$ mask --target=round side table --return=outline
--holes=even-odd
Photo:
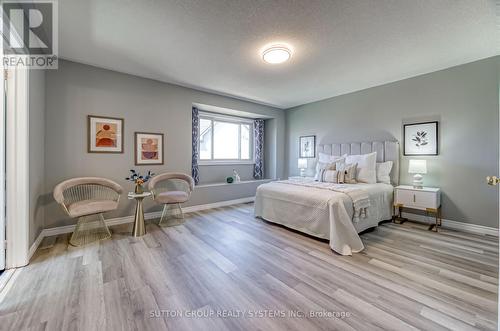
[[[146,230],[144,218],[143,199],[152,195],[152,192],[144,192],[140,194],[137,194],[133,192],[128,192],[128,199],[136,199],[136,208],[134,224],[132,234],[134,237],[138,237],[142,236],[146,234]]]

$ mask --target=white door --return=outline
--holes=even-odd
[[[6,155],[5,150],[6,132],[5,128],[6,100],[6,88],[7,86],[5,76],[7,71],[3,70],[1,80],[2,81],[0,95],[1,93],[0,118],[0,270],[5,270],[5,258],[6,254],[5,250],[6,216],[6,211],[5,207],[6,203],[5,194],[6,183],[5,168],[5,157]]]

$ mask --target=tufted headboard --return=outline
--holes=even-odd
[[[317,152],[338,156],[346,154],[350,155],[365,154],[373,152],[377,152],[377,162],[393,161],[393,167],[391,171],[391,182],[394,186],[399,184],[399,142],[395,141],[375,141],[373,142],[338,143],[328,144],[319,144],[317,147]]]

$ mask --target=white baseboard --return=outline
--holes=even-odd
[[[0,277],[0,303],[2,303],[7,294],[13,286],[15,282],[15,279],[19,276],[21,268],[23,267],[19,268],[13,268],[4,270]]]
[[[183,208],[184,213],[195,212],[205,210],[233,205],[254,202],[255,200],[255,196],[244,198],[217,202],[215,203],[191,206]],[[157,217],[161,216],[161,212],[158,212],[158,216],[155,217]]]
[[[497,236],[499,235],[499,229],[495,228],[472,224],[443,219],[442,222],[442,226],[446,228],[467,232]],[[43,229],[29,250],[29,260],[31,258],[45,237],[69,233],[73,232],[75,228],[75,225],[67,225],[58,227]],[[223,201],[207,204],[184,207],[183,210],[186,213],[194,212],[222,207],[239,204],[253,202],[256,197],[248,197],[245,198]],[[134,216],[125,216],[106,220],[106,225],[111,226],[132,223],[134,219]],[[433,221],[433,218],[411,213],[403,212],[402,216],[415,221],[427,223]],[[161,211],[157,211],[158,212],[145,213],[145,219],[153,219],[161,217]]]
[[[76,226],[77,225],[67,225],[58,227],[43,229],[35,241],[30,248],[29,253],[29,260],[33,255],[39,246],[44,238],[57,235],[69,233],[73,232]],[[222,201],[208,204],[189,206],[183,208],[183,212],[186,213],[194,212],[216,208],[233,205],[252,202],[255,200],[255,197],[247,197],[238,199]],[[134,222],[134,216],[125,216],[123,217],[114,218],[106,220],[106,226],[113,226],[130,223]],[[153,219],[161,217],[161,211],[145,213],[145,219]]]
[[[31,246],[28,253],[28,262],[34,254],[41,243],[44,237],[44,231],[43,228],[34,242]]]
[[[499,236],[499,229],[496,228],[479,225],[461,222],[446,219],[442,219],[442,227],[466,232],[481,234],[486,235]],[[402,212],[402,217],[403,217],[420,222],[427,223],[434,222],[434,217],[416,214],[406,212]]]

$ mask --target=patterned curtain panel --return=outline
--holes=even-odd
[[[199,168],[198,164],[199,152],[199,134],[198,136],[199,128],[199,112],[197,108],[193,106],[192,111],[192,176],[196,186],[199,182]]]
[[[262,119],[256,119],[253,126],[254,130],[254,152],[255,162],[253,174],[254,179],[264,179],[264,125],[265,121]]]

